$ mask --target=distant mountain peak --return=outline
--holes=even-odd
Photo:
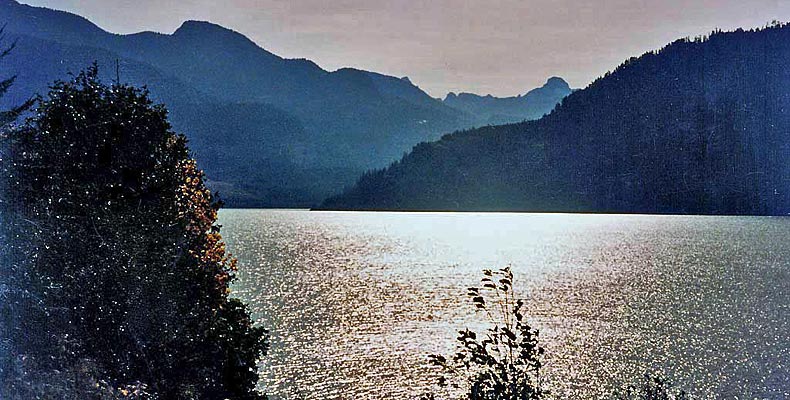
[[[173,33],[172,37],[184,37],[202,40],[211,39],[231,43],[241,43],[258,47],[258,45],[241,33],[214,23],[206,21],[192,20],[187,20]]]
[[[548,89],[566,92],[569,94],[572,90],[567,82],[561,77],[554,76],[549,78],[543,86],[532,89],[525,94],[521,94],[511,97],[498,97],[491,94],[483,95],[466,92],[449,92],[445,97],[444,101],[453,100],[460,98],[473,99],[487,99],[491,100],[496,99],[517,99],[523,97],[527,94],[534,92],[539,92],[543,89]]]
[[[272,59],[279,59],[281,58],[267,51],[243,34],[233,30],[211,22],[194,20],[186,20],[172,35],[173,38],[183,41],[191,46],[193,45],[207,48],[220,49],[226,51],[254,53],[260,54],[263,53]]]
[[[544,88],[553,88],[566,90],[570,91],[570,86],[563,78],[554,76],[556,77],[552,77],[547,80],[546,84],[543,85]]]
[[[87,42],[93,42],[98,35],[107,33],[84,17],[70,13],[45,7],[27,5],[14,0],[0,0],[0,25],[7,27],[9,31],[57,40],[70,40],[66,37],[78,38]]]
[[[543,86],[531,90],[525,94],[511,97],[497,97],[490,94],[484,95],[463,92],[457,93],[449,92],[443,101],[451,107],[469,114],[475,117],[478,125],[497,125],[535,119],[539,118],[551,111],[563,98],[572,92],[568,84],[564,79],[557,77],[550,77]]]
[[[183,22],[181,26],[173,33],[174,36],[190,34],[222,33],[227,34],[235,34],[243,37],[243,35],[230,29],[224,27],[220,25],[206,21],[194,20],[188,20]]]
[[[790,215],[790,170],[786,155],[790,144],[790,95],[790,76],[786,67],[790,62],[790,24],[760,29],[715,32],[708,38],[680,39],[659,50],[626,60],[622,65],[566,98],[540,121],[493,127],[489,126],[447,135],[437,142],[416,145],[410,153],[386,169],[368,173],[342,195],[326,200],[321,208],[348,210],[431,210],[581,212],[740,215]],[[564,81],[552,77],[543,87],[515,100],[499,99],[494,107],[479,97],[477,102],[456,100],[455,106],[470,110],[501,114],[532,101],[544,105],[551,104],[539,99],[563,94]]]

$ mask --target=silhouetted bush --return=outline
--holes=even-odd
[[[423,394],[422,400],[457,397],[460,392],[467,400],[527,400],[552,398],[541,376],[542,359],[545,352],[538,342],[538,331],[529,325],[524,314],[524,301],[516,298],[513,289],[513,273],[508,267],[494,271],[489,269],[484,270],[480,287],[469,287],[467,293],[477,312],[484,313],[489,326],[482,335],[467,329],[458,332],[456,354],[450,357],[439,355],[429,355],[430,364],[441,369],[438,385],[444,398],[434,393]],[[630,385],[623,390],[612,393],[609,397],[614,400],[687,400],[691,398],[686,392],[673,388],[667,380],[657,375],[646,374],[639,383]]]
[[[170,399],[247,399],[264,397],[256,391],[258,358],[267,350],[266,331],[254,325],[244,304],[228,296],[237,261],[227,254],[216,221],[220,205],[205,186],[203,173],[190,157],[185,138],[172,132],[164,106],[153,104],[146,91],[119,84],[109,86],[99,82],[95,66],[65,82],[57,82],[38,106],[33,117],[22,127],[8,133],[2,143],[2,196],[4,280],[13,291],[13,303],[4,304],[3,315],[9,356],[4,359],[0,398],[112,398],[118,395]]]
[[[480,335],[468,329],[461,331],[457,339],[457,353],[450,358],[439,355],[430,355],[431,363],[441,368],[443,373],[439,381],[440,386],[449,385],[456,390],[468,385],[468,400],[514,400],[543,399],[548,393],[543,388],[541,373],[543,349],[538,342],[538,331],[530,327],[523,313],[524,302],[516,298],[513,291],[513,276],[509,267],[497,271],[485,270],[481,288],[473,287],[468,289],[468,294],[477,310],[485,314],[491,325],[484,334]]]

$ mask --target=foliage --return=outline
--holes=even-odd
[[[15,330],[13,353],[22,379],[5,381],[7,397],[40,397],[39,388],[23,387],[33,373],[57,383],[70,382],[70,393],[84,392],[87,398],[96,386],[79,383],[105,381],[113,390],[171,399],[204,398],[256,398],[256,359],[266,351],[265,330],[254,325],[244,304],[228,297],[237,262],[227,253],[216,222],[219,206],[204,183],[204,174],[190,157],[185,138],[172,132],[164,106],[153,104],[146,91],[119,84],[108,86],[100,82],[96,65],[67,82],[56,82],[26,126],[10,132],[3,142],[2,160],[4,233],[8,240],[4,252],[7,268],[31,301],[15,303],[10,324]],[[84,378],[67,379],[67,374],[78,374]],[[86,372],[86,365],[96,367]]]
[[[477,311],[484,314],[490,325],[482,335],[468,329],[459,331],[456,354],[451,357],[429,355],[430,364],[441,369],[438,384],[448,399],[460,392],[469,400],[525,400],[550,398],[550,392],[546,389],[541,373],[545,350],[538,343],[538,331],[530,327],[524,315],[525,302],[515,297],[513,289],[513,275],[510,267],[495,270],[484,269],[480,287],[468,287],[467,295]],[[668,380],[658,375],[645,374],[642,380],[610,395],[612,400],[690,400],[691,398],[685,391],[673,388]],[[438,393],[428,393],[421,396],[421,400],[435,400]]]
[[[18,308],[15,304],[35,304],[36,300],[23,290],[20,284],[21,279],[12,272],[13,268],[7,261],[8,246],[3,245],[9,241],[5,230],[0,229],[0,383],[10,382],[14,377],[13,372],[25,361],[13,358],[14,348],[14,337],[19,334],[13,330],[14,325],[19,316],[14,314]],[[21,104],[0,112],[0,138],[4,138],[6,134],[23,113],[29,110],[33,103],[32,99]],[[5,96],[16,80],[16,76],[12,76],[0,81],[0,98]],[[0,60],[4,59],[17,47],[15,42],[0,51]],[[6,42],[5,27],[0,29],[0,42]],[[7,219],[5,214],[0,213],[0,226],[4,226]],[[0,193],[7,191],[5,182],[0,179]],[[0,385],[0,397],[4,397],[3,385]]]
[[[453,389],[459,389],[463,385],[468,385],[467,399],[472,400],[524,400],[545,398],[547,393],[542,386],[541,369],[544,350],[538,343],[538,332],[528,324],[523,313],[524,301],[516,298],[513,289],[513,275],[509,267],[494,271],[484,269],[480,288],[476,287],[469,288],[467,293],[478,312],[484,313],[491,325],[484,334],[480,335],[468,329],[461,331],[457,339],[457,353],[449,359],[441,355],[430,355],[432,364],[441,368],[443,374],[439,381],[440,386],[450,385]]]

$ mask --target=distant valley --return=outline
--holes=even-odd
[[[206,170],[212,186],[230,206],[265,207],[309,207],[353,184],[361,173],[390,164],[420,142],[436,140],[452,131],[493,124],[535,119],[549,112],[570,90],[564,81],[553,77],[547,85],[518,97],[501,99],[465,94],[449,96],[443,101],[431,97],[407,79],[347,68],[329,73],[307,59],[285,59],[266,51],[241,34],[208,22],[187,21],[172,34],[148,32],[126,35],[108,33],[83,17],[64,12],[24,5],[12,0],[0,0],[0,21],[6,25],[6,37],[18,43],[2,67],[18,79],[0,105],[8,108],[35,93],[44,93],[48,85],[96,62],[105,82],[119,78],[122,83],[147,86],[154,98],[167,106],[175,130],[186,134],[201,166]]]
[[[446,105],[474,116],[477,118],[477,125],[499,125],[538,119],[542,117],[549,110],[553,109],[556,104],[572,92],[570,86],[561,77],[551,77],[544,86],[532,90],[523,95],[512,97],[500,98],[489,95],[483,96],[470,93],[449,93],[443,101]]]

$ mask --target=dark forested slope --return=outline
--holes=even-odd
[[[208,22],[188,21],[172,34],[145,32],[128,35],[116,35],[103,30],[85,18],[65,12],[24,5],[12,0],[0,0],[0,24],[6,27],[7,38],[18,44],[4,66],[18,78],[0,106],[9,106],[36,93],[44,93],[55,79],[68,79],[67,72],[80,71],[96,61],[105,82],[120,77],[121,82],[148,87],[153,98],[170,106],[174,127],[186,133],[199,160],[213,160],[204,164],[213,184],[233,205],[278,206],[310,206],[352,182],[365,169],[387,165],[420,141],[437,139],[442,133],[472,125],[472,118],[432,98],[407,80],[351,69],[327,72],[308,60],[282,58],[263,49],[241,34]]]
[[[343,195],[324,201],[323,208],[342,209],[502,210],[728,214],[790,214],[790,68],[790,25],[779,24],[757,30],[712,33],[711,37],[679,40],[658,51],[632,58],[585,89],[571,94],[549,115],[537,121],[454,133],[436,142],[419,144],[412,152],[388,168],[368,173]]]
[[[68,71],[79,71],[97,60],[103,80],[119,79],[123,83],[148,87],[153,98],[168,105],[175,128],[186,133],[197,158],[203,163],[214,187],[234,206],[302,207],[314,205],[353,182],[364,170],[382,167],[399,158],[416,143],[438,139],[442,133],[492,122],[491,112],[485,107],[459,109],[431,97],[407,79],[347,68],[331,72],[306,59],[285,59],[265,50],[240,33],[209,22],[188,21],[171,34],[148,32],[120,35],[107,32],[83,17],[65,12],[21,4],[13,0],[0,0],[0,24],[5,25],[9,39],[18,39],[18,46],[6,65],[10,73],[18,75],[16,83],[0,106],[8,106],[35,93],[44,93],[52,80],[65,78]],[[527,117],[535,118],[550,110],[558,101],[558,97],[535,113],[530,107]],[[519,115],[508,120],[522,120],[525,115]]]

